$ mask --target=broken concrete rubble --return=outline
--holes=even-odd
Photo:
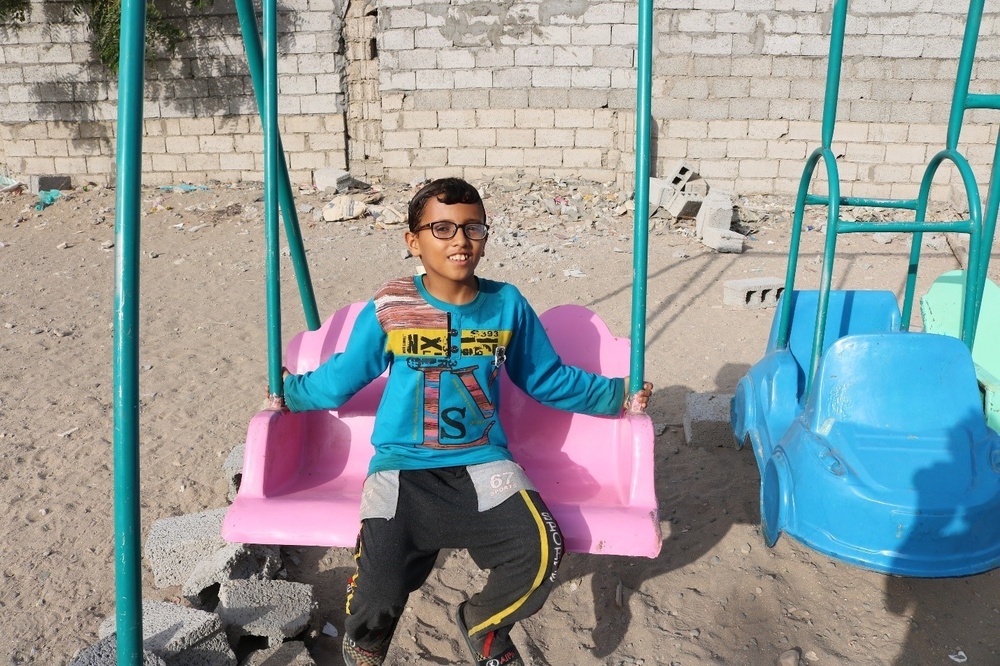
[[[243,662],[242,666],[316,666],[316,662],[312,658],[303,642],[299,641],[287,641],[276,647],[255,651]]]
[[[219,605],[217,610],[231,639],[234,643],[245,636],[266,637],[269,646],[274,647],[286,639],[296,636],[306,629],[317,606],[312,586],[295,582],[271,580],[230,580],[222,583],[219,592]]]
[[[154,522],[145,544],[144,554],[154,575],[154,582],[157,588],[184,584],[192,570],[200,560],[211,555],[227,544],[221,537],[221,526],[227,509],[221,508],[198,513],[163,519]]]
[[[142,601],[142,614],[143,649],[154,653],[170,666],[236,666],[236,658],[226,639],[220,617],[215,614],[162,601]],[[111,636],[115,633],[116,618],[113,614],[101,623],[98,634],[102,639]]]
[[[118,662],[117,655],[117,634],[112,634],[81,650],[73,658],[67,666],[117,666]],[[144,649],[142,653],[142,666],[167,666],[164,660],[152,652]]]
[[[230,543],[197,563],[182,587],[182,595],[194,604],[199,604],[205,591],[215,585],[220,585],[227,580],[246,579],[269,579],[274,577],[282,566],[280,548],[276,546]]]
[[[322,216],[325,221],[330,222],[342,221],[359,218],[368,213],[368,206],[363,202],[355,199],[348,195],[343,195],[337,197],[325,205],[322,211]]]

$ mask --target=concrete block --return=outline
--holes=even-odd
[[[742,253],[744,236],[737,232],[726,230],[722,230],[711,228],[706,228],[703,230],[702,243],[720,252],[727,253]]]
[[[335,192],[342,193],[352,189],[366,189],[370,188],[370,184],[355,178],[347,171],[334,167],[322,167],[314,170],[313,175],[314,184],[319,191],[326,192]],[[315,145],[316,136],[314,133],[311,137]]]
[[[80,651],[73,657],[68,666],[117,666],[117,643],[116,634],[112,634],[87,647]],[[164,660],[148,650],[142,650],[143,666],[167,666]]]
[[[333,191],[341,192],[346,190],[352,178],[350,173],[346,171],[336,168],[328,167],[326,168],[316,169],[313,174],[314,178],[314,185],[319,191],[324,192],[328,190]]]
[[[150,651],[161,658],[169,666],[236,666],[237,661],[225,635],[220,617],[215,614],[162,601],[142,601],[143,649]],[[98,634],[102,639],[114,635],[116,619],[113,614],[101,623]]]
[[[686,443],[701,446],[725,446],[734,440],[730,420],[730,406],[733,394],[699,393],[691,392],[686,397],[686,408],[683,424]]]
[[[272,580],[232,580],[223,582],[220,587],[218,612],[233,643],[245,636],[265,637],[270,647],[276,646],[288,638],[294,637],[307,628],[313,612],[317,609],[312,585],[295,582]]]
[[[217,551],[227,544],[221,537],[221,528],[226,509],[222,508],[198,513],[163,519],[153,523],[144,548],[144,554],[149,563],[154,576],[154,582],[157,588],[183,584],[199,562]]]
[[[272,579],[282,567],[280,548],[276,546],[232,543],[225,546],[208,557],[197,563],[182,587],[182,595],[194,604],[201,604],[201,594],[214,585],[233,579]]]
[[[33,175],[29,177],[29,189],[31,193],[37,194],[41,191],[54,190],[73,190],[71,177],[67,175]]]
[[[245,449],[245,443],[240,443],[233,448],[225,461],[223,465],[223,472],[228,484],[228,491],[227,498],[231,503],[236,497],[241,481]]]
[[[278,647],[252,652],[241,666],[316,666],[304,643],[300,641],[291,641],[280,644]]]
[[[751,310],[771,308],[776,306],[779,298],[785,287],[784,279],[773,277],[762,277],[726,281],[723,285],[724,289],[723,300],[724,305]]]
[[[703,197],[705,197],[709,195],[710,188],[707,180],[700,177],[695,177],[687,181],[683,187],[684,191]]]
[[[691,168],[684,160],[676,160],[665,168],[664,173],[664,179],[673,187],[678,190],[682,189],[687,182],[692,178],[695,172]]]
[[[723,196],[708,195],[703,201],[696,215],[696,233],[698,238],[702,238],[706,227],[723,231],[727,231],[731,229],[734,213],[734,208],[732,200]]]
[[[667,180],[658,178],[649,178],[649,202],[651,213],[659,206],[665,206],[673,197],[676,189]]]
[[[702,203],[702,197],[693,194],[684,192],[680,190],[676,190],[670,200],[665,206],[668,211],[675,218],[696,218],[699,209]]]

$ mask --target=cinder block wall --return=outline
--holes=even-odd
[[[635,106],[635,56],[637,8],[635,2],[569,0],[544,2],[516,0],[508,3],[384,0],[380,7],[379,56],[382,98],[383,165],[387,174],[405,179],[458,172],[472,178],[485,174],[518,171],[530,177],[576,175],[599,181],[614,181],[629,169],[631,142],[626,140]]]
[[[510,0],[504,3],[458,0],[280,0],[280,125],[293,179],[304,183],[320,167],[349,168],[358,175],[406,180],[444,174],[582,177],[630,188],[634,169],[636,4],[634,0]],[[792,193],[808,153],[819,141],[833,0],[654,0],[653,175],[681,157],[713,184],[740,193]],[[942,146],[967,6],[965,0],[852,0],[835,143],[845,195],[913,197],[927,161]],[[31,23],[17,30],[0,29],[0,168],[13,175],[63,173],[112,182],[117,91],[114,80],[92,58],[86,26],[65,1],[34,3]],[[217,0],[211,13],[186,22],[191,38],[173,59],[158,59],[147,68],[145,182],[261,179],[263,143],[232,0]],[[984,20],[972,90],[993,93],[1000,87],[999,8],[991,6]],[[985,184],[997,137],[990,111],[970,113],[960,146]],[[947,194],[959,178],[947,167],[934,182]]]
[[[73,14],[71,2],[60,0],[32,1],[30,21],[18,28],[0,27],[0,171],[22,179],[33,174],[69,174],[79,181],[114,183],[118,80],[95,59],[85,18]],[[233,0],[216,0],[211,9],[180,21],[190,38],[181,43],[174,58],[159,58],[147,64],[144,101],[143,180],[149,184],[263,179],[263,137]],[[311,182],[313,170],[327,166],[346,168],[346,61],[342,47],[343,0],[281,0],[279,10],[279,124],[293,182]]]
[[[683,157],[705,177],[740,192],[795,192],[807,154],[819,144],[833,2],[828,0],[656,0],[653,116],[658,123],[657,162]],[[967,0],[854,0],[850,3],[835,143],[844,194],[877,197],[915,197],[927,161],[944,145],[950,104],[968,5]],[[996,92],[1000,83],[1000,38],[997,28],[999,6],[987,2],[973,75],[973,92]],[[986,183],[997,138],[998,112],[969,112],[960,146],[975,168],[979,182]],[[935,182],[942,197],[951,193],[948,184],[961,182],[951,168],[943,168]]]
[[[486,3],[385,0],[380,5],[379,55],[383,106],[383,165],[386,173],[403,178],[459,171],[468,176],[504,171],[546,176],[577,175],[630,187],[634,168],[636,3],[613,0]],[[793,193],[808,154],[819,142],[833,0],[654,0],[653,134],[654,175],[681,157],[712,183],[740,193]],[[851,3],[835,149],[840,159],[842,191],[850,196],[913,197],[927,161],[943,144],[968,4],[961,0],[855,0]],[[986,112],[971,113],[961,143],[981,182],[986,182],[997,134]],[[994,92],[1000,80],[996,6],[984,18],[973,90]],[[954,173],[946,167],[937,178],[939,194],[950,195]]]

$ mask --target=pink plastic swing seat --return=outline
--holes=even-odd
[[[514,459],[524,468],[561,526],[567,550],[571,552],[656,557],[662,542],[654,481],[654,432],[647,414],[627,415],[619,418],[587,416],[546,408],[520,391],[503,373],[501,418]],[[244,543],[354,547],[357,537],[362,486],[373,450],[370,443],[375,415],[386,382],[383,375],[337,410],[294,413],[266,410],[254,415],[248,430],[242,476],[237,496],[226,514],[221,535],[228,541]],[[540,318],[562,361],[606,376],[625,376],[629,371],[629,339],[614,337],[599,316],[582,306],[562,305],[545,312]],[[334,313],[317,331],[299,333],[288,345],[285,364],[294,374],[313,369],[332,354],[344,349],[354,322],[364,303],[354,303]]]

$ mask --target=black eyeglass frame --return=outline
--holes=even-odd
[[[459,225],[453,222],[443,220],[425,224],[414,229],[412,233],[418,233],[424,230],[431,230],[433,236],[440,240],[449,240],[455,237],[460,228],[468,240],[478,241],[485,240],[488,235],[490,227],[487,223],[471,222]],[[435,230],[435,225],[449,225],[452,229],[452,234],[445,236],[439,235]],[[482,227],[484,231],[482,236],[477,238],[469,235],[467,227]]]

